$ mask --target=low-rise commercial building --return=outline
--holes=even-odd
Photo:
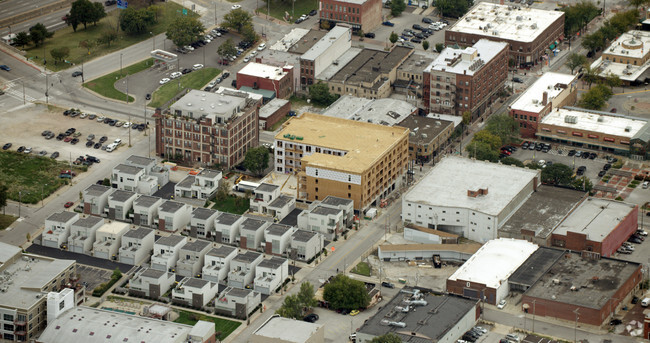
[[[259,124],[260,130],[270,130],[275,124],[288,115],[291,110],[291,102],[287,100],[277,98],[272,100],[267,103],[260,109],[259,114]]]
[[[179,275],[189,277],[197,277],[201,272],[204,262],[205,256],[212,246],[210,242],[198,239],[187,243],[179,249],[179,258],[176,264],[176,273]]]
[[[263,89],[274,93],[274,97],[283,99],[291,96],[296,91],[293,87],[293,79],[294,67],[289,65],[282,67],[253,62],[248,62],[237,74],[236,81],[237,89],[244,87],[249,87],[255,89]]]
[[[461,115],[469,110],[473,118],[477,118],[485,113],[490,105],[497,99],[500,92],[504,87],[508,74],[508,44],[503,42],[497,42],[486,39],[482,39],[472,43],[470,47],[461,48],[454,44],[449,44],[431,64],[424,70],[424,80],[423,101],[427,111],[445,114]]]
[[[314,44],[305,52],[300,56],[300,84],[303,88],[316,83],[316,76],[318,75],[346,51],[351,48],[351,39],[352,31],[349,27],[339,26],[335,26]]]
[[[400,126],[399,123],[407,117],[418,112],[418,108],[407,101],[391,98],[372,99],[349,95],[343,95],[323,111],[322,115],[384,125],[389,126]]]
[[[83,203],[83,213],[88,214],[100,216],[104,214],[105,209],[108,205],[108,196],[114,191],[110,187],[94,184],[85,189],[82,193]]]
[[[175,274],[167,271],[164,271],[151,268],[143,268],[136,273],[129,281],[129,294],[133,296],[143,296],[157,299],[167,292],[173,287],[175,280]]]
[[[521,94],[509,107],[509,114],[518,124],[521,136],[527,138],[535,138],[538,128],[538,124],[542,119],[546,115],[556,108],[573,105],[577,99],[578,79],[578,75],[566,74],[551,72],[546,72]]]
[[[121,190],[120,189],[114,191],[109,195],[108,200],[108,204],[107,215],[110,220],[130,221],[133,220],[129,217],[129,213],[133,213],[133,204],[137,198],[137,193],[131,191]]]
[[[242,224],[246,218],[240,215],[222,212],[214,221],[214,241],[223,243],[235,245],[239,246],[240,238],[240,229]]]
[[[160,230],[175,232],[188,226],[191,219],[192,209],[193,209],[191,205],[169,200],[167,200],[158,206],[158,217],[157,222],[159,231]]]
[[[144,195],[142,195],[135,200],[133,204],[133,212],[131,215],[133,219],[133,224],[138,225],[149,227],[154,227],[154,222],[158,217],[158,208],[164,201],[162,198]]]
[[[155,232],[154,230],[142,227],[138,227],[137,229],[128,230],[122,237],[121,242],[121,246],[119,249],[119,262],[122,263],[132,265],[138,265],[150,257],[153,249],[155,237]]]
[[[255,271],[254,290],[263,294],[269,295],[281,286],[283,281],[289,277],[288,266],[288,259],[274,256],[269,259],[264,259],[256,266]]]
[[[42,245],[47,247],[60,248],[66,243],[73,223],[77,222],[79,218],[78,214],[74,212],[63,211],[50,215],[45,221],[45,225],[42,237]]]
[[[323,235],[317,232],[302,230],[296,230],[291,237],[291,258],[303,261],[310,261],[324,249],[324,240]]]
[[[261,304],[261,294],[250,289],[245,289],[230,287],[228,287],[220,293],[215,301],[215,313],[231,316],[242,319],[248,318],[248,315]]]
[[[172,301],[176,303],[187,305],[197,308],[202,308],[206,306],[214,299],[218,292],[218,284],[210,281],[189,277],[184,277],[172,291]]]
[[[275,168],[278,173],[298,173],[297,199],[310,201],[321,200],[329,196],[333,196],[354,201],[354,211],[366,209],[377,200],[386,196],[401,185],[408,158],[408,130],[400,127],[388,127],[381,125],[328,117],[304,112],[300,117],[295,117],[289,120],[275,137]]]
[[[447,261],[457,263],[463,263],[468,260],[480,249],[481,245],[476,243],[464,244],[437,244],[419,243],[417,244],[383,244],[378,247],[378,255],[381,260],[386,261],[402,261],[425,260],[432,260],[434,255],[438,255],[442,261]]]
[[[319,0],[320,25],[324,25],[325,22],[330,27],[337,25],[344,24],[351,27],[354,32],[362,31],[367,33],[379,27],[382,21],[382,0]]]
[[[324,343],[324,325],[294,319],[281,317],[279,315],[275,315],[263,323],[251,336],[249,340],[250,343],[267,343],[271,342],[276,343]]]
[[[171,106],[169,112],[155,114],[156,142],[156,154],[164,158],[177,158],[206,165],[219,164],[225,168],[231,168],[242,162],[249,148],[259,146],[258,112],[261,105],[261,99],[255,101],[248,93],[231,90],[225,90],[219,94],[192,90]]]
[[[95,242],[96,232],[104,223],[104,219],[96,216],[85,216],[74,222],[70,229],[70,235],[68,236],[67,247],[70,252],[86,254],[90,255],[93,247],[93,243]]]
[[[251,286],[254,280],[256,266],[264,259],[262,254],[251,251],[247,251],[237,254],[231,261],[230,266],[230,270],[228,274],[228,286],[238,288],[246,288],[246,286]]]
[[[409,144],[409,159],[418,163],[428,163],[434,160],[439,160],[439,156],[450,143],[452,134],[455,127],[453,122],[441,119],[411,115],[405,118],[397,125],[410,129]]]
[[[430,53],[424,51],[422,52],[416,50],[397,69],[397,78],[393,84],[395,93],[403,94],[407,96],[408,99],[422,98],[424,85],[423,72],[425,68],[433,62],[434,58]]]
[[[100,258],[118,261],[118,255],[121,244],[122,237],[129,229],[129,224],[118,222],[108,222],[96,230],[96,239],[93,245],[93,256]]]
[[[190,198],[204,200],[211,198],[216,192],[223,174],[219,171],[204,169],[196,175],[188,175],[180,182],[174,186],[174,191],[176,198]]]
[[[174,268],[179,257],[180,248],[185,245],[187,241],[187,237],[176,235],[172,235],[170,236],[164,236],[155,241],[153,254],[151,258],[151,268],[163,271],[169,271]]]
[[[541,175],[540,171],[453,156],[449,156],[437,163],[421,181],[402,197],[402,217],[403,221],[430,228],[455,234],[479,242],[486,242],[497,237],[498,230],[511,215],[516,211],[539,186],[541,182]],[[439,182],[439,180],[454,180],[454,182]]]
[[[215,219],[220,215],[219,211],[207,208],[198,207],[193,210],[191,217],[190,224],[190,233],[189,231],[191,237],[210,238],[214,235],[214,227]]]
[[[627,85],[638,82],[645,82],[650,75],[648,59],[650,61],[650,34],[648,31],[636,30],[631,30],[620,35],[613,41],[609,47],[604,50],[601,56],[592,63],[591,68],[597,72],[599,76],[605,78],[611,75],[616,75]]]
[[[202,278],[213,282],[218,283],[225,280],[230,270],[230,263],[237,254],[238,252],[237,248],[226,245],[220,245],[219,247],[213,248],[205,255],[205,259],[202,271]]]

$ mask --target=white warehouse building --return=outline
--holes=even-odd
[[[456,156],[451,156],[443,159],[402,198],[402,221],[455,234],[483,243],[496,238],[498,229],[529,197],[541,183],[541,171],[475,160]]]

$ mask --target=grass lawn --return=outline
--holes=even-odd
[[[268,131],[274,131],[277,129],[288,120],[291,118],[290,116],[286,115],[286,116],[281,119],[281,120],[277,122],[269,129],[266,130]]]
[[[249,209],[250,205],[249,201],[246,201],[243,205],[239,206],[237,205],[236,200],[240,197],[234,196],[228,196],[226,200],[222,202],[216,202],[212,208],[223,212],[227,212],[237,214],[243,214]]]
[[[89,54],[87,49],[79,46],[80,42],[86,40],[95,42],[103,31],[119,27],[119,10],[109,12],[97,25],[89,24],[85,30],[81,24],[77,29],[77,33],[73,31],[71,25],[60,30],[56,31],[53,37],[45,40],[43,46],[35,47],[32,44],[26,47],[26,53],[25,57],[40,65],[43,65],[43,54],[48,61],[47,66],[48,70],[60,71],[68,68],[73,64],[79,64],[83,61],[88,61],[95,58],[124,48],[152,37],[151,32],[155,35],[165,32],[168,25],[174,17],[181,15],[182,6],[172,2],[167,2],[157,4],[163,8],[157,22],[148,32],[135,36],[131,36],[126,34],[120,30],[118,39],[109,46],[105,45],[99,45],[92,49]],[[50,54],[51,49],[60,47],[68,47],[70,50],[70,55],[65,59],[72,64],[61,62],[55,65]],[[199,16],[190,11],[190,15]]]
[[[221,70],[214,68],[203,68],[180,77],[180,88],[178,80],[174,79],[157,89],[152,95],[152,100],[147,106],[156,108],[160,107],[175,96],[182,90],[186,88],[195,89],[201,89],[221,72]]]
[[[271,3],[270,10],[271,16],[281,20],[285,20],[285,12],[292,16],[292,10],[295,10],[295,14],[293,16],[292,24],[299,17],[304,14],[308,15],[309,12],[314,9],[318,9],[318,0],[311,0],[295,1],[295,7],[292,7],[291,1],[276,0]],[[264,1],[259,1],[259,12],[266,14],[267,12],[267,3]]]
[[[371,269],[369,265],[365,262],[361,262],[354,267],[351,271],[353,273],[366,276],[371,276]]]
[[[122,69],[122,76],[119,70],[87,82],[83,84],[83,86],[105,97],[121,101],[126,100],[126,94],[117,90],[114,86],[117,81],[128,75],[132,75],[148,68],[153,65],[153,58],[149,58],[126,67]],[[129,102],[135,101],[133,97],[129,96]]]
[[[289,101],[290,101],[292,105],[292,109],[294,109],[302,107],[309,106],[317,108],[324,108],[328,106],[322,106],[318,104],[316,104],[312,102],[308,103],[306,98],[303,98],[294,95],[290,97]]]
[[[17,217],[9,215],[6,215],[0,214],[0,230],[4,230],[5,229],[12,223],[17,219]]]
[[[0,151],[0,178],[8,187],[8,198],[17,201],[21,200],[24,203],[28,203],[35,204],[41,200],[41,195],[45,198],[55,191],[62,185],[66,184],[66,179],[59,178],[60,171],[69,169],[69,164],[65,162],[51,159],[48,157],[43,157],[35,156],[36,151],[29,155],[12,151]],[[80,173],[84,169],[75,167],[76,174]],[[22,193],[19,198],[19,191]]]
[[[224,339],[240,326],[241,322],[224,319],[191,312],[183,311],[179,311],[179,317],[173,322],[190,325],[194,325],[198,320],[211,321],[215,323],[215,328],[217,335],[216,339],[222,340]]]

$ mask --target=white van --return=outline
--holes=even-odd
[[[641,306],[644,307],[648,307],[650,304],[650,298],[644,298],[641,302]]]
[[[519,336],[515,334],[507,334],[506,337],[507,340],[511,342],[514,342],[519,343],[520,341]]]
[[[113,144],[109,144],[106,149],[107,152],[111,152],[115,150],[117,146],[117,144],[115,143],[111,143]]]
[[[118,138],[114,140],[114,144],[117,145],[119,145],[121,143],[121,139],[119,138]]]

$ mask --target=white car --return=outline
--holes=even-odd
[[[648,235],[647,231],[643,230],[639,229],[641,230],[637,230],[637,234],[643,236],[648,236]]]
[[[100,116],[97,118],[97,122],[102,122],[107,118],[104,116]]]
[[[189,46],[184,46],[184,50],[185,49],[189,51],[193,51],[195,50],[194,47],[187,45]]]
[[[546,165],[546,161],[544,160],[539,160],[538,162],[539,166],[545,167],[544,166]]]
[[[259,51],[263,51],[266,47],[265,43],[263,43],[259,45],[257,49]]]
[[[124,128],[129,128],[131,124],[130,122],[125,122],[123,125]]]
[[[243,61],[244,63],[248,63],[250,60],[250,56],[249,58],[248,56],[244,58]]]
[[[27,147],[23,152],[23,153],[28,154],[30,154],[32,152],[32,148],[31,147]]]
[[[503,309],[506,305],[507,304],[506,300],[502,300],[498,303],[497,308],[499,309]]]
[[[175,79],[182,76],[182,73],[180,72],[175,72],[171,73],[170,77],[171,79]]]
[[[164,78],[162,79],[158,82],[162,85],[167,83],[171,80],[168,78]]]
[[[208,87],[213,87],[218,83],[215,81],[211,81],[208,85]]]
[[[241,7],[241,6],[237,4],[234,5],[230,8],[233,10],[242,8]]]
[[[254,49],[250,54],[250,56],[255,56],[257,53]]]
[[[203,68],[205,66],[202,64],[197,64],[193,65],[192,69],[194,70],[198,70]]]

